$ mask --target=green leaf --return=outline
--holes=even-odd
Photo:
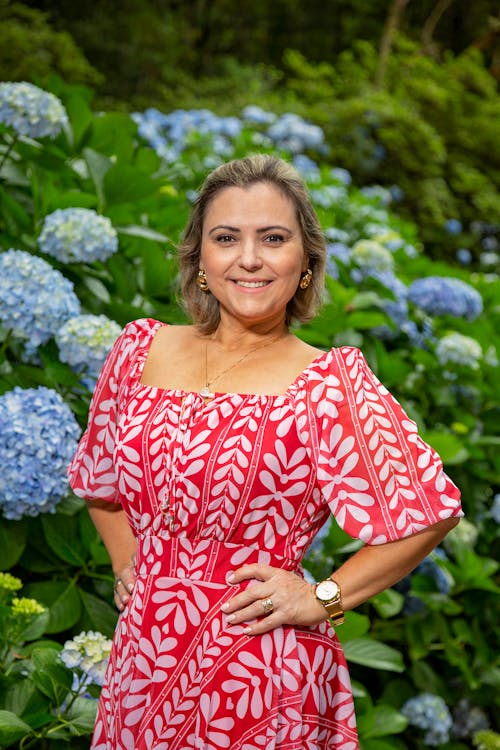
[[[12,712],[4,710],[0,710],[0,747],[8,747],[28,734],[32,731],[30,726],[20,719]]]
[[[357,311],[348,315],[347,319],[348,323],[348,326],[356,330],[364,330],[383,325],[388,325],[388,319],[385,314],[376,312],[367,312]]]
[[[69,721],[74,729],[76,734],[82,734],[91,733],[94,727],[97,709],[97,703],[95,700],[82,697],[77,697],[69,709],[65,714],[64,718]]]
[[[80,594],[83,605],[92,629],[97,630],[108,637],[112,637],[115,629],[118,616],[118,612],[106,602],[90,593],[80,589]]]
[[[31,678],[36,687],[59,706],[63,701],[67,694],[70,690],[73,682],[73,673],[61,663],[59,656],[59,652],[54,649],[37,649],[33,651],[32,658],[34,669]]]
[[[20,558],[26,545],[27,537],[27,524],[25,520],[15,521],[11,521],[0,517],[0,548],[1,552],[0,559],[0,570],[9,570]]]
[[[371,638],[357,638],[346,641],[343,645],[345,655],[348,661],[377,669],[399,672],[403,672],[405,667],[401,653],[393,648]]]
[[[36,599],[49,608],[49,621],[45,633],[56,633],[61,632],[70,628],[77,622],[80,617],[81,611],[81,602],[79,594],[74,582],[67,583],[66,581],[42,581],[37,583],[29,584],[25,587],[25,595]]]
[[[157,191],[157,187],[154,181],[146,174],[132,166],[123,164],[115,164],[106,174],[104,178],[104,192],[107,203],[111,205],[136,201],[152,195]]]
[[[433,447],[440,456],[444,464],[453,465],[464,463],[468,459],[469,455],[460,439],[455,435],[449,433],[433,431],[421,432],[422,439]]]
[[[370,618],[355,611],[349,611],[345,613],[345,623],[336,629],[336,633],[341,643],[344,644],[348,641],[365,635],[370,630]]]
[[[150,240],[161,243],[169,243],[170,239],[166,235],[144,226],[138,225],[128,225],[130,226],[118,227],[114,227],[119,234]]]
[[[404,596],[393,589],[388,589],[371,598],[370,602],[375,608],[378,614],[385,619],[396,616],[402,610],[404,603]]]
[[[94,185],[101,209],[105,204],[104,181],[105,176],[111,167],[112,163],[110,159],[102,154],[90,148],[85,148],[82,152]]]
[[[364,737],[384,737],[388,735],[401,733],[407,727],[408,721],[401,713],[391,706],[385,705],[377,705],[371,714],[371,725],[363,734]]]
[[[66,562],[79,567],[83,565],[86,557],[84,548],[79,536],[79,530],[78,517],[63,515],[56,513],[55,515],[49,514],[45,514],[41,517],[45,538],[49,546],[56,555]]]
[[[41,637],[46,631],[50,616],[49,612],[47,611],[33,617],[29,624],[19,633],[19,642],[33,641]]]

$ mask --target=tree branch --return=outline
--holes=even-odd
[[[392,47],[395,34],[399,27],[404,10],[411,0],[394,0],[389,11],[385,24],[381,40],[379,52],[379,64],[375,82],[377,87],[383,87],[387,70],[387,65]]]

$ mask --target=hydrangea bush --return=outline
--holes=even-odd
[[[418,750],[435,745],[458,750],[493,741],[499,678],[494,635],[499,511],[498,405],[499,295],[498,266],[493,263],[471,273],[464,252],[455,266],[429,260],[420,241],[420,229],[398,217],[399,186],[357,189],[349,171],[332,166],[327,137],[311,118],[275,113],[253,104],[227,118],[206,110],[92,115],[83,103],[75,107],[77,93],[60,87],[56,94],[71,97],[71,138],[16,146],[10,129],[0,133],[16,171],[5,169],[0,206],[0,531],[2,554],[0,583],[6,597],[0,611],[19,624],[16,645],[9,635],[8,666],[0,678],[0,746],[41,746],[53,731],[59,743],[87,749],[109,644],[116,622],[109,559],[81,501],[70,493],[63,471],[87,418],[89,395],[102,362],[124,323],[147,314],[174,323],[187,322],[178,301],[175,247],[186,220],[191,199],[208,170],[225,159],[257,151],[279,153],[294,163],[307,182],[328,242],[328,275],[324,308],[318,318],[295,332],[314,346],[360,345],[374,370],[418,423],[425,438],[442,454],[447,470],[462,488],[467,519],[402,583],[348,614],[339,632],[353,677],[362,750]],[[357,546],[331,520],[316,538],[305,563],[312,581],[327,575]],[[43,720],[32,706],[44,705]],[[29,179],[36,172],[42,191]]]

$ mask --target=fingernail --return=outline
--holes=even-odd
[[[236,579],[234,573],[230,573],[227,578],[228,582],[230,583],[234,583]]]
[[[235,615],[233,614],[231,614],[226,616],[226,622],[230,623],[235,620]]]
[[[251,634],[252,631],[250,627],[245,627],[243,631],[244,634]]]
[[[134,585],[130,583],[127,585],[127,589],[130,594],[132,593],[134,586]]]
[[[228,603],[225,603],[221,605],[221,609],[224,611],[226,611],[228,609],[229,605]]]

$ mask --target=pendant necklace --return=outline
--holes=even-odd
[[[255,352],[259,350],[267,347],[279,340],[280,336],[259,344],[252,348],[228,367],[218,373],[210,379],[208,377],[208,340],[206,341],[205,350],[205,384],[199,392],[203,399],[208,400],[212,399],[215,395],[215,393],[211,391],[211,387],[215,381],[219,380],[224,375],[241,363]]]

